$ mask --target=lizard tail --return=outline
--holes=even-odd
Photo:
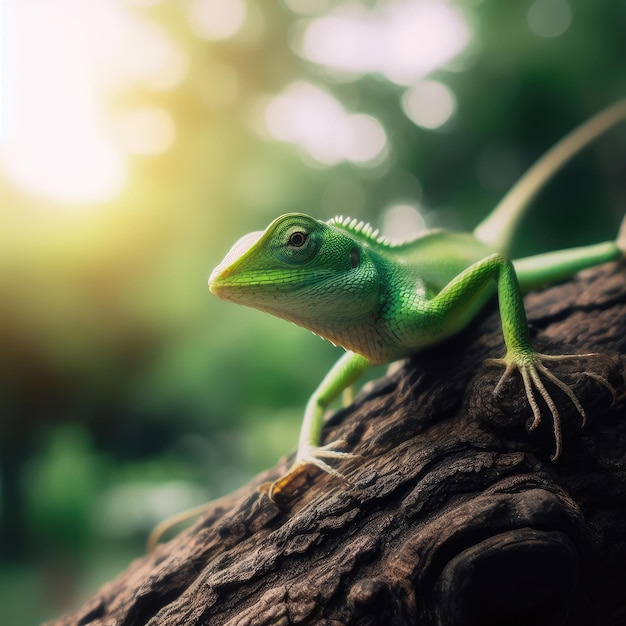
[[[626,98],[603,110],[568,134],[549,150],[521,177],[484,221],[479,224],[474,231],[475,238],[499,251],[507,252],[513,240],[517,224],[529,204],[550,179],[574,156],[595,139],[626,118]],[[624,225],[617,244],[623,252],[625,248]]]
[[[616,242],[617,247],[621,252],[622,258],[626,258],[626,214],[622,221]]]

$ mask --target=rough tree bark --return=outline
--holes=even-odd
[[[344,438],[361,459],[342,463],[349,483],[312,470],[278,508],[258,486],[285,471],[288,459],[224,501],[194,526],[149,555],[132,563],[127,571],[101,589],[82,609],[53,623],[58,626],[221,625],[444,625],[531,624],[603,625],[626,623],[626,423],[622,355],[626,355],[626,266],[613,264],[582,273],[574,281],[526,297],[527,308],[537,348],[547,353],[600,352],[611,356],[561,364],[554,370],[571,384],[588,413],[586,428],[566,396],[552,388],[563,417],[564,453],[558,462],[548,460],[554,449],[553,425],[547,410],[538,430],[528,433],[531,413],[518,376],[507,383],[499,399],[491,393],[502,371],[481,368],[484,358],[502,354],[503,346],[496,310],[450,342],[412,359],[359,395],[353,405],[334,414],[323,431],[326,439]],[[596,380],[579,373],[583,366],[608,378],[619,392],[616,403]]]

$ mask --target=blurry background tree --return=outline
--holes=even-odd
[[[304,401],[338,352],[295,326],[212,299],[206,287],[208,273],[239,235],[259,229],[284,211],[304,211],[324,219],[339,213],[366,219],[393,237],[403,237],[425,225],[471,228],[535,158],[571,128],[626,93],[626,3],[613,0],[345,0],[88,0],[4,0],[0,2],[0,601],[7,624],[31,624],[73,605],[143,551],[146,534],[162,517],[232,490],[294,448]],[[626,130],[618,129],[581,157],[538,200],[518,246],[521,254],[612,238],[626,203]]]

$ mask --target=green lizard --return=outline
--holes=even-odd
[[[394,361],[449,338],[467,326],[497,292],[507,356],[485,362],[505,367],[495,393],[513,372],[519,371],[534,418],[530,430],[536,428],[542,419],[538,398],[542,398],[552,415],[556,448],[551,459],[556,460],[563,450],[559,413],[543,381],[548,381],[564,391],[585,421],[585,412],[571,388],[547,369],[550,363],[566,359],[580,359],[596,355],[545,355],[533,350],[521,294],[535,286],[567,277],[582,269],[626,256],[626,224],[622,226],[617,240],[510,261],[507,254],[522,212],[550,177],[587,144],[626,117],[626,99],[606,109],[565,137],[528,171],[487,218],[471,234],[433,230],[403,244],[390,243],[369,226],[355,219],[338,217],[324,223],[300,212],[279,216],[264,231],[251,233],[238,240],[209,278],[210,291],[222,299],[257,308],[300,325],[346,350],[312,395],[306,407],[295,461],[290,471],[271,486],[270,497],[276,495],[307,465],[314,465],[333,475],[342,476],[330,463],[354,455],[342,450],[346,442],[336,441],[320,446],[324,412],[329,403],[357,380],[369,366]],[[584,372],[613,392],[611,384],[595,373]]]

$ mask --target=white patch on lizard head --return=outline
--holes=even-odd
[[[255,231],[245,235],[235,242],[224,258],[212,272],[208,282],[210,283],[225,269],[251,249],[258,241],[264,233],[264,231]]]

